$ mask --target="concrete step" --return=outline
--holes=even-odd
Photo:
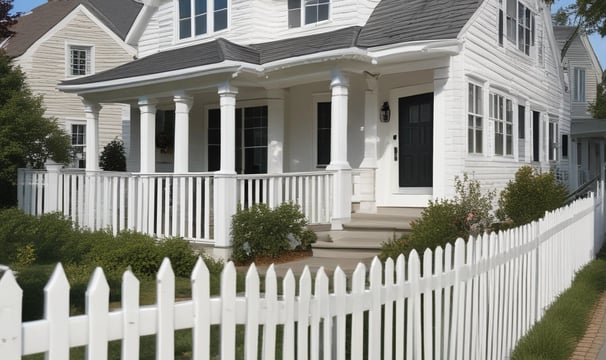
[[[344,230],[361,231],[371,231],[404,232],[411,230],[410,222],[418,218],[417,217],[386,214],[375,214],[353,213],[350,222],[343,225]]]

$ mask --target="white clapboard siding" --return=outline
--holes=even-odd
[[[22,294],[10,269],[0,279],[0,351],[5,360],[15,360],[29,354],[46,353],[49,359],[67,359],[70,348],[84,345],[89,359],[107,359],[108,341],[122,340],[122,359],[138,357],[140,335],[155,335],[158,359],[174,359],[174,331],[192,328],[192,353],[194,359],[208,359],[218,354],[209,354],[211,341],[219,342],[220,358],[229,360],[242,356],[246,359],[275,358],[280,347],[286,359],[309,359],[378,359],[382,358],[437,359],[500,359],[509,357],[517,342],[543,315],[545,310],[570,284],[576,272],[593,259],[603,243],[604,227],[604,183],[596,194],[549,213],[541,220],[515,229],[465,240],[458,238],[453,245],[424,250],[422,257],[413,250],[406,260],[402,254],[395,262],[389,258],[384,264],[375,257],[368,272],[362,263],[357,266],[351,277],[350,289],[346,274],[338,266],[334,271],[332,285],[324,268],[320,268],[313,279],[309,268],[305,268],[297,283],[291,270],[283,279],[283,291],[278,293],[278,280],[273,265],[266,270],[263,285],[254,263],[246,274],[244,294],[236,293],[237,272],[232,262],[226,264],[221,275],[221,288],[219,296],[210,296],[210,275],[202,259],[198,259],[191,276],[192,290],[191,300],[175,300],[175,277],[168,259],[163,260],[157,276],[157,304],[140,308],[138,301],[139,283],[129,270],[123,275],[122,308],[109,312],[109,288],[102,269],[95,269],[86,292],[86,314],[69,317],[69,285],[62,267],[59,263],[45,288],[45,314],[43,319],[23,323],[20,318]],[[210,325],[219,325],[220,338],[211,339]],[[245,328],[243,340],[235,335],[238,325]]]

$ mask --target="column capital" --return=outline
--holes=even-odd
[[[226,96],[230,95],[234,96],[238,94],[238,90],[237,87],[233,86],[229,81],[225,81],[227,82],[222,83],[217,86],[218,90],[218,94],[221,96]]]
[[[102,107],[98,102],[94,102],[86,100],[82,100],[83,106],[84,104],[84,109],[85,113],[99,113],[102,108]]]
[[[157,100],[153,98],[144,97],[140,97],[138,100],[138,105],[141,109],[141,107],[150,106],[154,106],[157,104]]]
[[[193,104],[193,97],[185,94],[175,94],[173,98],[173,100],[176,105],[181,104],[186,106],[187,108],[187,112],[189,112],[190,111]]]
[[[368,92],[372,92],[376,91],[378,83],[378,79],[380,75],[381,74],[373,74],[365,71],[364,76],[365,74],[365,79],[367,86],[366,91]]]
[[[338,68],[331,71],[331,81],[330,85],[332,89],[333,88],[339,86],[348,87],[349,85],[349,80],[347,76],[339,69]]]

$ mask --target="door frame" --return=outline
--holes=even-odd
[[[388,136],[384,140],[388,142],[387,150],[389,154],[389,191],[392,198],[390,202],[407,206],[427,206],[427,202],[432,199],[433,193],[433,187],[399,188],[399,162],[393,161],[393,156],[394,146],[398,146],[399,132],[398,126],[399,118],[399,98],[419,95],[427,93],[434,92],[434,83],[427,83],[425,84],[417,85],[391,89],[389,92],[389,101],[391,112],[391,118],[390,122],[386,124]],[[435,183],[436,170],[434,161],[433,178],[432,182]],[[434,135],[435,133],[435,103],[434,105]],[[398,134],[398,139],[393,140],[393,134]]]

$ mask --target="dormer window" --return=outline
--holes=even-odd
[[[303,22],[306,25],[321,22],[329,19],[330,0],[288,0],[288,14],[289,28],[293,28],[300,27]]]
[[[179,39],[185,39],[226,29],[228,25],[228,0],[179,0],[178,5]]]

